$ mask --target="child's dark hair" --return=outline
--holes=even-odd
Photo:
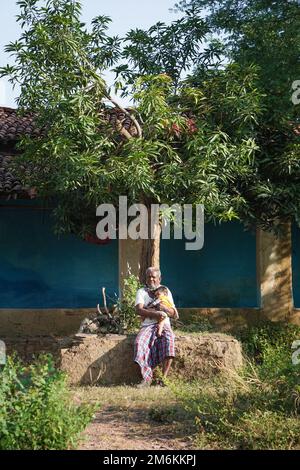
[[[154,294],[161,293],[165,294],[166,296],[168,293],[168,291],[166,287],[164,286],[160,286],[154,290]]]

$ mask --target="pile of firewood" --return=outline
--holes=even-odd
[[[86,318],[82,321],[79,329],[79,333],[92,334],[123,334],[124,332],[119,318],[115,316],[103,314],[93,314]]]
[[[105,288],[102,288],[102,291],[104,303],[104,312],[101,309],[98,303],[97,308],[97,312],[93,313],[83,320],[81,323],[78,333],[93,334],[124,334],[124,329],[119,315],[117,314],[115,308],[112,315],[107,306],[105,291]]]

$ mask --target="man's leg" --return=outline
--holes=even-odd
[[[169,372],[170,367],[172,363],[173,359],[172,357],[167,357],[163,363],[163,376],[166,377],[167,377],[167,376]]]
[[[140,366],[141,374],[144,380],[139,384],[138,388],[150,385],[152,381],[153,375],[153,368],[151,354],[152,344],[156,336],[156,332],[157,324],[142,328],[138,334],[135,341],[134,354],[134,361]]]

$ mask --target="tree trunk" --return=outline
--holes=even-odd
[[[153,232],[154,238],[151,238],[151,209],[147,204],[148,210],[148,239],[142,241],[142,245],[140,257],[140,261],[139,278],[142,283],[145,284],[146,278],[146,270],[149,266],[160,268],[160,243],[161,229],[161,225],[159,221],[155,221],[153,224],[154,229]]]

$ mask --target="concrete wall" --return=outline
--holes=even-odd
[[[255,308],[260,306],[259,292],[256,279],[256,239],[255,234],[244,230],[242,224],[235,222],[218,225],[210,224],[205,224],[204,231],[204,245],[202,250],[192,251],[185,250],[185,240],[161,240],[161,268],[163,275],[163,282],[170,288],[173,293],[176,305],[181,308],[207,307],[212,308]]]
[[[175,245],[168,253],[162,242],[161,265],[165,283],[170,286],[179,304],[181,318],[190,320],[202,317],[208,319],[221,330],[229,331],[236,327],[253,324],[263,319],[284,320],[300,324],[300,310],[294,307],[292,287],[292,274],[296,280],[300,277],[300,266],[298,269],[298,252],[300,260],[300,235],[298,231],[294,237],[298,236],[292,271],[292,252],[291,229],[287,224],[284,236],[281,240],[258,229],[256,235],[256,249],[254,236],[243,232],[245,237],[240,246],[241,234],[232,238],[232,244],[228,245],[227,237],[220,237],[218,250],[211,249],[211,254],[190,252],[184,261],[185,254],[179,251]],[[18,223],[0,209],[8,225],[0,225],[1,253],[2,259],[8,264],[8,258],[16,263],[8,270],[0,263],[1,285],[0,336],[21,335],[46,335],[51,334],[61,336],[75,333],[86,314],[93,311],[102,285],[111,286],[113,295],[118,283],[122,286],[123,279],[131,272],[137,275],[139,255],[141,247],[140,241],[125,240],[119,241],[119,251],[111,245],[97,247],[82,242],[85,246],[81,255],[83,265],[88,260],[85,271],[74,281],[76,265],[66,246],[57,258],[54,242],[44,243],[48,236],[45,232],[41,239],[35,238],[36,266],[41,263],[41,259],[46,253],[45,279],[49,279],[47,271],[50,265],[53,278],[62,273],[62,259],[68,259],[67,266],[71,266],[69,273],[69,283],[84,281],[90,299],[87,305],[66,306],[56,305],[44,309],[42,304],[28,308],[5,304],[3,299],[8,299],[3,283],[9,287],[8,272],[12,281],[14,273],[18,273],[17,280],[21,285],[24,280],[22,266],[28,259],[29,253],[26,244],[30,237],[30,232],[26,228],[27,221],[42,217],[26,211],[26,219],[20,214],[22,224]],[[219,305],[213,305],[214,300],[210,290],[209,298],[205,290],[209,279],[213,287],[215,274],[219,284],[223,281],[230,292],[227,305],[221,299]],[[191,282],[196,298],[194,305],[185,305],[184,296],[188,294]],[[7,241],[8,226],[14,227],[15,233],[9,237],[15,248],[12,257],[11,246]],[[14,293],[17,302],[27,297],[18,295],[20,289],[16,286]],[[215,239],[211,231],[207,231],[205,244]],[[104,263],[103,253],[105,249],[113,250]],[[75,248],[75,261],[80,254]],[[226,270],[228,265],[232,271],[229,276]],[[211,304],[203,301],[210,298]],[[50,229],[46,221],[45,230]],[[228,236],[231,229],[227,228]],[[17,272],[21,268],[21,275]],[[214,252],[217,256],[213,259]]]
[[[65,336],[77,333],[81,322],[86,316],[95,311],[95,308],[89,308],[85,309],[0,309],[0,338],[14,336],[40,336],[44,335]]]
[[[256,308],[205,308],[181,309],[181,319],[190,321],[198,319],[200,317],[208,319],[222,331],[230,331],[238,327],[254,325],[263,320],[282,321],[287,321],[295,324],[300,325],[300,314],[299,303],[294,305],[293,294],[293,286],[298,303],[300,300],[300,230],[293,226],[293,238],[290,224],[286,224],[283,234],[281,238],[276,237],[272,234],[257,229],[256,239],[257,294],[260,299],[260,305]]]
[[[269,233],[265,233],[260,230],[257,233],[257,256],[258,272],[257,279],[260,286],[261,294],[261,307],[265,317],[277,321],[284,321],[289,319],[292,313],[293,309],[292,280],[292,269],[291,256],[292,252],[291,237],[291,228],[288,223],[285,227],[282,237],[278,238]]]
[[[184,288],[188,291],[190,284],[194,288],[199,300],[198,305],[180,308],[180,297],[179,301],[179,310],[181,319],[191,321],[201,318],[207,319],[223,331],[230,331],[238,327],[254,325],[263,320],[282,321],[288,321],[300,325],[300,310],[294,306],[292,285],[294,280],[294,289],[299,289],[299,304],[300,302],[300,229],[293,228],[294,232],[293,245],[296,249],[296,253],[293,257],[294,267],[292,273],[292,241],[290,224],[286,224],[282,238],[258,229],[255,236],[243,231],[237,225],[232,229],[227,226],[219,236],[210,229],[206,232],[204,245],[210,245],[210,241],[215,240],[219,246],[215,243],[214,247],[208,246],[208,253],[183,253],[182,247],[173,240],[173,247],[167,252],[163,245],[169,242],[163,240],[161,250],[161,267],[163,275],[163,280],[173,291],[176,300],[178,289],[184,295]],[[225,301],[220,307],[203,305],[202,298],[208,298],[205,288],[207,284],[206,273],[213,287],[213,272],[218,278],[219,283],[223,279],[229,290],[233,289],[233,294],[229,300],[230,306],[226,306]],[[137,267],[138,242],[128,241],[122,241],[122,251],[121,256],[123,265]],[[226,266],[231,268],[232,272],[226,272]],[[214,253],[222,256],[213,258]],[[136,248],[132,250],[132,242]],[[212,266],[206,266],[211,262]],[[238,299],[235,305],[234,299]]]
[[[94,308],[101,299],[101,289],[104,285],[107,289],[107,293],[112,299],[116,299],[118,295],[118,242],[115,240],[106,245],[97,245],[83,241],[78,237],[72,235],[57,237],[53,231],[53,222],[51,218],[51,211],[43,210],[36,204],[29,201],[0,205],[0,308],[10,309],[85,308]]]
[[[293,287],[293,295],[295,308],[300,308],[300,228],[293,224],[291,232],[292,244],[292,265]]]
[[[138,276],[139,272],[139,263],[140,255],[142,247],[141,244],[141,240],[136,240],[129,239],[125,240],[119,240],[119,280],[120,292],[123,286],[123,281],[131,274]]]

